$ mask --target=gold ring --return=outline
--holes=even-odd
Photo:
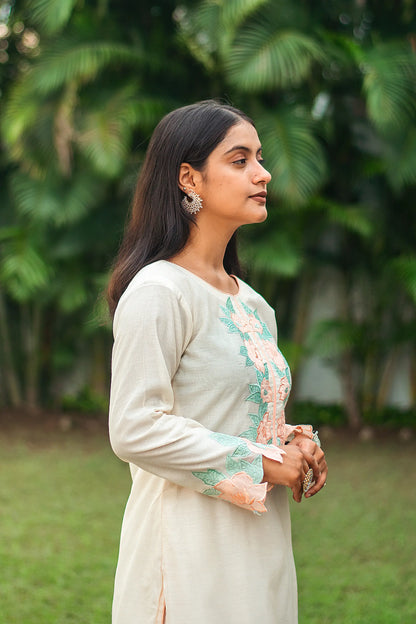
[[[313,477],[313,471],[311,467],[306,474],[302,484],[303,492],[304,493],[305,493],[309,490],[312,485]]]

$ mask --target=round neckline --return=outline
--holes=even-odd
[[[241,291],[241,282],[237,276],[230,274],[230,277],[232,277],[238,287],[238,291],[236,293],[232,293],[224,291],[214,286],[207,281],[188,269],[180,265],[175,263],[168,260],[162,260],[162,262],[165,262],[172,266],[176,267],[177,269],[185,274],[189,275],[206,287],[208,289],[214,292],[219,295],[226,297],[236,297],[240,295]]]

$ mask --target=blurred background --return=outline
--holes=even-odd
[[[34,410],[46,408],[105,412],[108,394],[111,333],[102,294],[121,237],[135,182],[152,129],[163,115],[175,107],[214,96],[240,107],[256,120],[271,178],[268,222],[242,232],[240,248],[250,282],[277,308],[281,345],[295,374],[291,410],[312,413],[316,420],[359,427],[364,423],[412,424],[415,420],[416,392],[416,7],[412,1],[205,0],[200,2],[104,0],[3,0],[0,4],[0,106],[1,113],[0,216],[0,385],[2,406]]]
[[[292,368],[294,384],[287,417],[293,422],[313,422],[326,439],[333,472],[324,496],[294,516],[294,540],[300,583],[302,623],[360,622],[398,624],[416,621],[415,520],[413,479],[416,413],[416,4],[411,0],[0,0],[0,411],[2,418],[0,463],[6,476],[0,494],[4,511],[1,555],[7,597],[0,611],[0,623],[107,623],[122,507],[128,490],[128,474],[109,451],[105,430],[109,386],[112,334],[103,294],[121,237],[136,180],[152,130],[164,114],[179,106],[215,96],[242,109],[255,119],[271,178],[268,222],[241,230],[240,249],[249,282],[277,309],[280,345]],[[23,421],[26,429],[16,433],[12,428]]]

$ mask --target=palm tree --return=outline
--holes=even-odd
[[[255,274],[272,296],[278,289],[292,303],[283,319],[283,328],[291,328],[293,361],[297,366],[305,349],[313,277],[324,265],[335,271],[342,286],[338,319],[321,323],[313,332],[323,351],[337,359],[350,426],[359,427],[363,410],[384,405],[388,395],[385,382],[382,388],[376,380],[386,380],[401,348],[409,348],[415,313],[413,296],[415,287],[414,216],[407,208],[416,179],[415,123],[416,47],[410,27],[414,9],[403,2],[392,26],[389,3],[334,3],[316,2],[313,7],[303,2],[235,0],[231,3],[206,0],[182,15],[180,26],[183,38],[208,71],[220,72],[235,101],[244,102],[258,122],[267,163],[274,177],[271,186],[273,203],[268,223],[254,240],[248,234],[244,242]],[[408,220],[401,222],[400,236],[391,237],[391,221],[397,217],[395,201],[399,200]],[[357,316],[355,309],[357,290],[362,292],[363,314]]]
[[[0,306],[0,330],[3,336],[13,336],[13,348],[4,341],[3,357],[10,375],[3,381],[9,402],[34,408],[42,401],[53,399],[57,378],[73,366],[75,358],[84,357],[92,384],[100,382],[100,393],[107,394],[109,350],[112,335],[95,316],[97,298],[105,283],[110,260],[114,255],[121,234],[127,206],[143,151],[142,147],[133,151],[132,145],[143,146],[159,117],[174,105],[176,93],[184,80],[181,70],[171,68],[172,99],[163,97],[159,79],[165,55],[173,44],[174,23],[164,16],[153,25],[149,19],[152,3],[141,3],[133,17],[130,2],[120,3],[114,8],[101,1],[87,8],[72,0],[33,0],[14,3],[7,21],[8,37],[18,50],[12,61],[16,76],[8,84],[2,106],[1,136],[5,148],[3,217],[0,226],[0,272],[2,283]],[[152,35],[156,40],[150,49],[144,43]],[[94,364],[89,363],[91,353],[96,353]]]

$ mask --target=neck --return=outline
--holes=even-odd
[[[210,227],[205,229],[199,219],[198,224],[191,226],[190,236],[184,249],[171,260],[181,260],[201,269],[215,273],[224,273],[223,261],[227,245],[234,231],[225,232],[223,228]]]
[[[183,250],[170,259],[171,261],[189,270],[221,290],[228,292],[235,293],[236,283],[234,279],[227,274],[224,267],[224,257],[227,245],[234,231],[229,231],[223,227],[218,227],[212,226],[208,228],[203,226],[200,219],[198,219],[198,225],[192,225],[190,235],[187,244]]]

